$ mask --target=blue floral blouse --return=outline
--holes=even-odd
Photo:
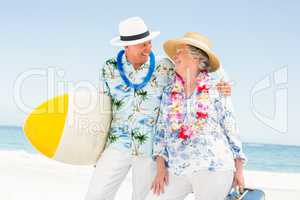
[[[207,170],[211,171],[220,170],[235,170],[234,159],[239,158],[245,161],[246,158],[242,150],[242,144],[239,138],[230,98],[219,94],[215,86],[217,80],[209,73],[205,72],[201,72],[198,77],[195,91],[188,97],[185,96],[183,85],[183,81],[179,75],[175,74],[173,80],[163,91],[158,120],[156,126],[153,144],[153,157],[161,156],[165,159],[171,173],[178,175],[190,174],[202,170]]]

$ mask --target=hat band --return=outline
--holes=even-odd
[[[184,37],[184,40],[191,42],[195,44],[195,43],[200,45],[204,47],[204,48],[211,49],[206,45],[208,44],[206,44],[201,41],[190,38]]]
[[[120,36],[120,40],[123,41],[132,41],[144,38],[150,35],[150,32],[148,31],[145,32],[140,34],[129,36]]]

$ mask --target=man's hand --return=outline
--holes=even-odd
[[[151,186],[151,190],[153,190],[153,193],[157,195],[161,195],[159,194],[164,193],[164,186],[168,184],[169,178],[168,171],[165,166],[165,162],[163,158],[159,156],[157,158],[157,174]]]
[[[231,86],[228,82],[224,82],[222,79],[220,82],[216,84],[218,92],[223,94],[225,96],[231,96]]]

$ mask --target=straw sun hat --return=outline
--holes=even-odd
[[[212,72],[216,71],[220,66],[220,62],[216,54],[211,50],[212,46],[212,44],[207,37],[204,36],[198,33],[192,32],[187,32],[183,37],[176,39],[171,39],[164,42],[163,47],[166,54],[172,59],[173,59],[176,53],[176,50],[179,44],[180,45],[185,44],[190,45],[196,47],[202,50],[208,54],[210,66],[209,67],[209,71]]]

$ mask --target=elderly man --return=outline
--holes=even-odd
[[[132,17],[121,22],[119,26],[119,33],[121,34],[110,42],[114,45],[125,47],[116,56],[106,61],[101,71],[101,78],[104,93],[110,96],[112,100],[112,110],[113,116],[107,146],[98,162],[87,193],[86,200],[109,200],[113,199],[120,185],[125,178],[131,167],[132,170],[133,200],[144,200],[150,189],[151,183],[155,175],[155,164],[152,159],[152,142],[155,124],[157,119],[161,97],[163,89],[174,75],[174,66],[168,59],[156,60],[154,54],[151,50],[152,47],[151,40],[160,34],[157,32],[150,32],[142,19],[138,17]],[[225,95],[230,95],[230,86],[220,81],[219,86]]]

